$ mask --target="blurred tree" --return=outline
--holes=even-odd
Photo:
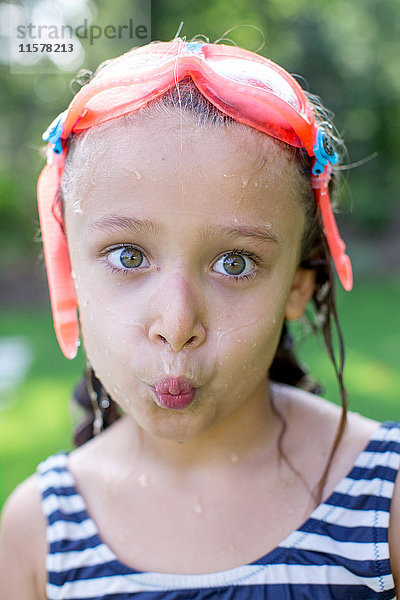
[[[301,74],[304,79],[302,84],[318,95],[335,114],[337,127],[344,135],[349,151],[349,162],[360,161],[377,152],[377,157],[351,172],[351,196],[347,199],[356,201],[356,211],[350,220],[366,230],[376,231],[395,220],[400,221],[399,201],[400,171],[397,167],[400,145],[400,3],[396,0],[332,0],[322,3],[318,0],[248,0],[245,4],[236,0],[208,0],[198,3],[194,0],[152,0],[152,39],[169,39],[182,20],[184,24],[181,34],[189,38],[203,32],[213,41],[229,30],[225,37],[250,49],[257,49],[261,35],[248,25],[257,26],[265,37],[265,44],[260,53],[278,62],[291,72]]]

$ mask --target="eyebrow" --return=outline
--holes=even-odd
[[[279,238],[270,230],[270,226],[243,225],[240,224],[232,226],[206,225],[208,226],[198,228],[198,233],[201,237],[210,239],[232,238],[245,238],[259,240],[257,241],[280,243]],[[151,233],[156,235],[160,235],[164,232],[164,228],[161,223],[156,223],[147,219],[138,219],[109,214],[101,217],[89,225],[90,231],[101,231],[112,232],[125,231],[129,233]]]
[[[280,241],[279,238],[270,230],[270,226],[242,225],[239,224],[234,226],[212,226],[210,225],[202,229],[199,229],[199,233],[205,237],[218,239],[223,237],[228,238],[244,238],[255,239],[261,241],[273,242],[279,245]]]
[[[93,222],[89,224],[89,230],[94,231],[101,231],[112,232],[125,231],[129,233],[135,232],[133,233],[146,232],[156,234],[160,234],[164,231],[162,225],[153,222],[147,219],[138,219],[109,214],[111,215],[105,215]]]

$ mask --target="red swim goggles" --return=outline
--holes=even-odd
[[[156,42],[130,51],[111,61],[86,85],[77,93],[66,110],[56,118],[43,135],[43,139],[48,142],[47,163],[38,180],[38,205],[55,331],[62,350],[66,357],[73,358],[77,352],[79,333],[76,298],[71,273],[67,244],[61,225],[61,215],[56,201],[70,135],[136,110],[174,86],[188,75],[203,95],[222,112],[243,123],[297,148],[304,147],[310,157],[314,157],[311,181],[319,208],[326,237],[336,270],[344,288],[349,291],[352,287],[352,271],[350,259],[345,253],[345,245],[338,232],[330,203],[328,187],[333,165],[339,160],[327,136],[316,121],[309,101],[296,80],[278,65],[255,53],[232,46],[175,40],[168,42]]]

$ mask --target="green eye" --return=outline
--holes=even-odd
[[[224,258],[223,263],[223,267],[226,272],[231,275],[238,275],[242,274],[246,267],[246,263],[243,256],[237,255],[231,255]]]
[[[237,278],[247,274],[254,270],[255,263],[251,258],[244,254],[234,252],[230,252],[223,256],[214,263],[214,270],[219,273]]]
[[[142,251],[135,247],[127,247],[125,246],[112,251],[108,255],[108,259],[110,263],[114,266],[118,268],[125,269],[133,269],[137,268],[141,266],[148,266],[148,263]]]

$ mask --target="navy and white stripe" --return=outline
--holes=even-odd
[[[279,546],[254,563],[218,573],[195,575],[176,575],[137,571],[121,563],[109,547],[100,539],[96,525],[88,515],[84,500],[77,490],[72,475],[67,469],[67,453],[54,455],[39,465],[38,470],[42,496],[42,506],[48,522],[47,533],[49,549],[46,561],[48,573],[47,595],[49,600],[127,600],[134,597],[140,600],[209,600],[216,597],[225,600],[369,600],[395,600],[395,593],[389,560],[388,531],[390,505],[396,476],[400,466],[400,424],[384,423],[373,434],[366,448],[358,457],[350,473],[340,481],[329,498],[315,509],[305,523],[282,541]]]

